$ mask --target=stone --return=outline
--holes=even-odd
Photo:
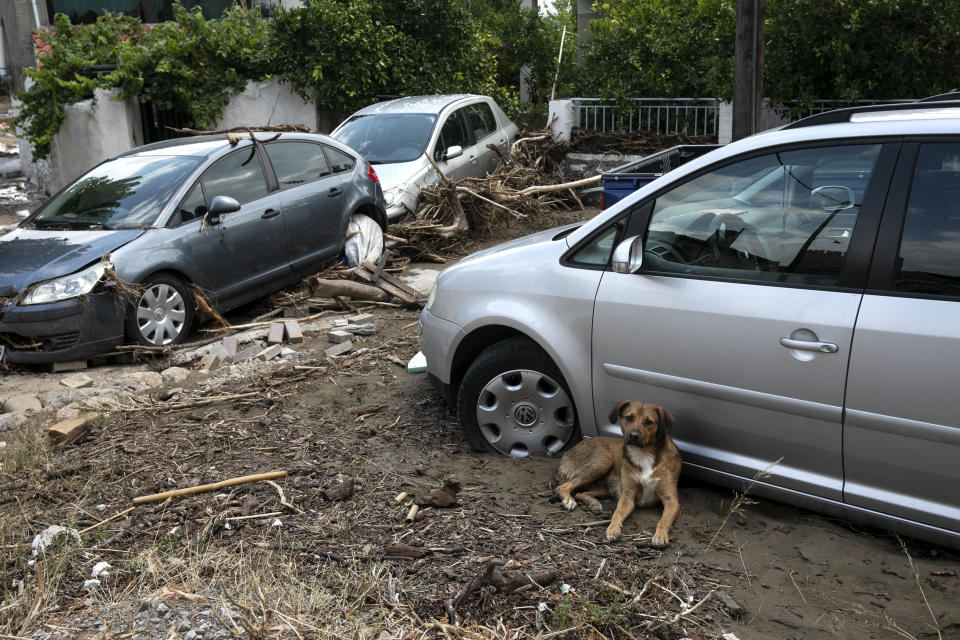
[[[74,419],[79,417],[88,411],[88,408],[79,403],[71,403],[59,409],[56,415],[56,420],[64,421]]]
[[[337,344],[349,341],[353,335],[349,332],[344,330],[332,330],[327,333],[327,337],[328,341]]]
[[[124,374],[122,378],[123,382],[123,386],[140,390],[146,390],[158,387],[163,384],[163,379],[159,373],[151,371],[137,372]]]
[[[324,351],[324,355],[329,357],[334,356],[341,355],[351,350],[353,346],[351,340],[347,340],[329,348]]]
[[[36,395],[18,395],[9,398],[4,402],[3,409],[3,413],[14,413],[28,411],[39,411],[42,407],[40,400]]]
[[[89,387],[93,382],[93,378],[86,374],[81,373],[64,377],[60,382],[60,384],[72,389],[79,389]]]
[[[178,384],[186,380],[190,373],[188,369],[182,367],[178,367],[170,367],[161,372],[161,377],[164,383],[169,384]]]

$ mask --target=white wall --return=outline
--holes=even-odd
[[[112,156],[143,144],[142,125],[139,106],[134,99],[119,101],[114,99],[119,93],[115,90],[95,89],[94,98],[65,106],[65,120],[52,143],[49,156],[45,160],[33,161],[32,147],[22,135],[18,137],[22,170],[29,181],[48,194],[52,194],[97,164]],[[313,105],[305,102],[287,86],[276,81],[258,82],[250,81],[243,92],[232,96],[215,128],[220,129],[247,126],[273,126],[281,124],[304,124],[316,132],[318,124],[316,110]]]
[[[318,123],[315,106],[304,101],[295,93],[289,85],[282,84],[275,80],[261,82],[249,80],[244,91],[233,96],[216,124],[215,129],[224,129],[247,126],[275,126],[285,124],[303,124],[308,126],[311,131],[316,131]]]
[[[139,108],[134,100],[116,100],[117,90],[105,90],[97,88],[94,92],[94,98],[65,106],[65,117],[58,132],[54,138],[47,158],[38,162],[33,161],[32,149],[23,136],[18,137],[22,169],[25,176],[47,194],[52,194],[102,161],[142,143],[142,128]]]

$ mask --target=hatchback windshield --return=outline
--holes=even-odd
[[[354,116],[333,134],[335,138],[354,149],[372,163],[392,163],[409,162],[417,159],[424,151],[429,142],[437,116],[432,114],[374,114]]]
[[[101,164],[79,179],[48,203],[29,223],[38,228],[54,228],[85,229],[102,227],[107,229],[136,228],[152,224],[178,188],[200,161],[200,157],[158,156],[141,157],[133,156],[121,158]]]

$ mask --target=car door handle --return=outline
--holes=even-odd
[[[261,216],[262,219],[269,219],[280,215],[280,211],[273,209],[267,209]]]
[[[343,189],[338,187],[333,187],[329,189],[328,193],[328,197],[336,197],[342,194],[343,193]]]
[[[790,349],[827,353],[836,353],[839,347],[833,343],[818,341],[807,341],[791,339],[786,337],[781,337],[779,341],[780,345]]]

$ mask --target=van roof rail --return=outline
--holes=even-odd
[[[953,107],[960,108],[960,93],[941,94],[941,96],[957,96],[958,97],[942,98],[938,96],[932,96],[916,102],[857,106],[858,107],[843,108],[812,115],[785,125],[780,129],[795,129],[819,125],[851,122],[852,115],[863,113],[876,113],[912,110],[917,111],[924,109],[929,110],[932,114],[935,109],[941,109],[947,107]],[[918,107],[918,103],[922,103],[923,107]]]

